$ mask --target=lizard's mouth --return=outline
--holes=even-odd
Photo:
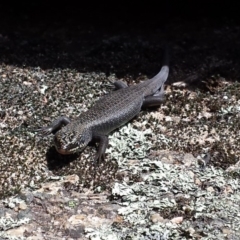
[[[67,155],[72,154],[72,152],[68,150],[64,149],[61,149],[60,147],[60,149],[56,147],[57,152],[58,152],[63,155]]]
[[[72,144],[65,144],[64,141],[63,142],[61,138],[58,138],[58,135],[55,135],[54,142],[55,147],[57,151],[58,152],[63,155],[67,155],[75,153],[78,148],[78,145],[74,143],[75,144],[70,143]]]
[[[82,146],[78,141],[71,142],[67,141],[70,143],[64,143],[66,142],[62,140],[64,139],[58,138],[58,135],[55,135],[54,144],[57,151],[58,152],[63,155],[68,155],[77,153],[82,151],[86,146]]]
[[[55,141],[55,147],[57,151],[58,152],[63,155],[68,155],[76,153],[80,151],[81,150],[78,145],[75,144],[70,146],[62,146],[58,144]]]

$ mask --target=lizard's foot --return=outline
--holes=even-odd
[[[52,133],[53,129],[51,126],[46,126],[48,127],[44,127],[34,130],[37,132],[38,132],[39,135],[46,136],[50,135]]]

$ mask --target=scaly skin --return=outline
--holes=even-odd
[[[98,161],[100,162],[105,157],[105,153],[108,143],[108,134],[115,129],[129,121],[140,112],[142,107],[157,106],[164,100],[164,92],[163,87],[169,73],[168,58],[167,50],[165,50],[164,64],[159,73],[153,78],[138,84],[129,87],[124,83],[120,81],[115,82],[114,84],[117,90],[112,92],[98,100],[92,108],[82,114],[72,121],[71,121],[65,116],[60,117],[53,122],[50,126],[36,130],[43,135],[47,135],[51,133],[56,132],[54,139],[54,143],[57,151],[62,154],[71,154],[82,151],[87,146],[90,141],[95,141],[99,142],[98,150],[94,162]]]

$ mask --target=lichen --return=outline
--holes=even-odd
[[[240,229],[238,223],[240,219],[239,212],[240,193],[239,180],[228,178],[223,169],[217,169],[212,166],[207,166],[203,171],[199,165],[197,159],[187,168],[181,165],[175,165],[163,163],[157,159],[151,160],[145,158],[139,163],[128,170],[131,171],[135,167],[142,176],[142,182],[117,182],[111,191],[115,201],[122,199],[119,203],[121,207],[118,211],[126,223],[125,225],[113,226],[106,232],[102,229],[88,230],[92,233],[87,235],[92,239],[106,239],[114,234],[120,239],[154,239],[153,236],[160,236],[166,239],[190,239],[186,236],[196,238],[201,235],[202,239],[222,239],[226,236],[223,231],[224,227],[231,229],[233,236],[240,236]],[[158,213],[164,217],[163,221],[152,222],[151,216],[155,213]],[[183,220],[182,224],[176,224],[170,220],[175,216],[183,216]],[[178,195],[185,200],[185,204],[177,201]],[[193,222],[189,220],[190,216],[196,220]],[[203,187],[204,182],[208,185]]]

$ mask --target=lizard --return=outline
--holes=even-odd
[[[159,106],[164,101],[164,84],[168,77],[169,73],[169,61],[167,46],[164,50],[163,64],[158,74],[152,78],[134,85],[129,86],[124,82],[120,80],[114,82],[115,90],[103,96],[89,109],[71,121],[68,117],[64,116],[59,117],[48,126],[35,130],[44,137],[52,133],[55,134],[54,139],[54,145],[58,153],[65,155],[72,154],[84,151],[84,149],[91,141],[98,142],[98,147],[94,162],[101,162],[105,157],[105,152],[108,145],[108,137],[109,133],[123,125],[136,116],[141,110],[143,108],[155,106]]]

